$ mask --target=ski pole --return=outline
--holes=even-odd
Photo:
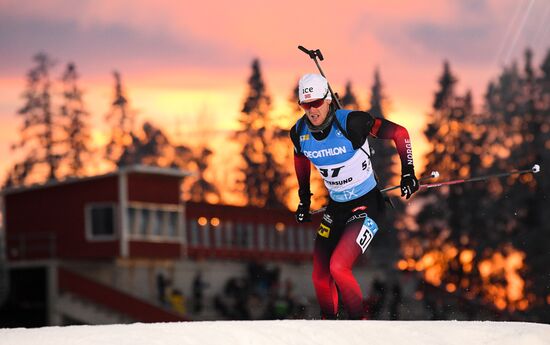
[[[529,173],[537,174],[536,173],[540,172],[540,166],[536,163],[532,168],[528,169],[520,170],[515,170],[513,171],[500,173],[481,176],[465,179],[461,179],[435,183],[429,184],[421,184],[418,188],[426,188],[426,189],[449,185],[459,184],[469,182],[473,182],[484,181],[491,178],[498,178],[510,176],[518,174],[519,175]]]
[[[439,172],[437,171],[432,171],[429,176],[426,176],[419,179],[418,182],[420,182],[433,178],[438,178],[439,176]],[[381,190],[381,192],[385,193],[386,192],[400,188],[400,185],[394,185],[396,186],[389,187]]]
[[[436,178],[440,176],[438,171],[433,171],[429,174],[431,175],[425,176],[423,177],[418,180],[419,182],[427,180],[432,178]],[[400,188],[400,185],[394,185],[396,186],[389,187],[381,190],[382,193],[386,193],[386,192]],[[324,206],[316,210],[310,211],[310,214],[315,214],[326,211],[326,206]],[[423,186],[424,185],[420,185],[419,187]]]
[[[323,71],[317,59],[318,57],[320,61],[323,61],[324,59],[323,55],[319,49],[313,50],[309,50],[304,47],[300,45],[297,47],[303,52],[307,54],[312,59],[313,59],[321,75],[326,79],[327,79],[327,84],[330,92],[335,102],[338,109],[341,109],[342,107],[339,99],[337,93],[333,92],[332,88],[328,82],[328,80]]]

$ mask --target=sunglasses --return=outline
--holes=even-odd
[[[308,110],[313,107],[314,108],[318,108],[322,106],[325,100],[328,95],[328,91],[327,91],[324,96],[324,97],[311,102],[305,103],[299,103],[301,107],[305,110]]]

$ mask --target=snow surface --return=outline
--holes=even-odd
[[[533,323],[464,321],[325,321],[303,320],[284,320],[280,321],[226,321],[192,322],[118,325],[49,327],[30,329],[21,328],[11,329],[0,329],[0,345],[7,345],[99,345],[103,344],[116,345],[169,345],[196,344],[200,345],[265,344],[303,345],[308,344],[320,345],[327,344],[334,345],[338,344],[351,345],[355,344],[368,345],[388,344],[413,345],[525,345],[550,344],[550,325]]]

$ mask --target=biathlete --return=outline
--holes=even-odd
[[[383,197],[378,187],[371,163],[368,136],[380,139],[393,139],[401,160],[401,195],[409,199],[412,194],[418,190],[420,184],[415,176],[411,142],[407,131],[404,127],[387,120],[371,116],[368,112],[337,109],[332,100],[327,81],[321,74],[306,74],[299,81],[299,103],[305,113],[291,129],[290,136],[294,145],[294,163],[299,186],[298,192],[300,201],[296,213],[296,220],[301,223],[311,221],[310,208],[310,161],[324,178],[324,183],[329,192],[329,200],[315,239],[312,276],[317,298],[323,319],[336,319],[339,304],[338,290],[341,296],[343,305],[350,319],[364,319],[361,289],[352,272],[352,268],[357,259],[366,249],[378,230],[378,222],[383,213],[385,205]]]

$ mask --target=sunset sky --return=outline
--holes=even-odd
[[[455,74],[459,77],[458,91],[473,90],[475,103],[479,106],[488,81],[495,78],[502,66],[520,58],[528,45],[534,50],[534,63],[538,66],[550,45],[550,0],[467,0],[438,1],[434,0],[398,1],[394,0],[326,1],[199,1],[35,0],[0,0],[0,179],[4,179],[6,171],[14,160],[9,146],[17,140],[21,121],[15,114],[23,103],[21,96],[25,86],[25,74],[33,65],[32,56],[42,50],[58,61],[52,77],[59,78],[67,62],[75,62],[85,91],[85,104],[92,115],[95,143],[101,143],[106,132],[104,118],[112,98],[113,69],[121,73],[132,108],[138,112],[138,122],[149,120],[161,127],[175,140],[191,144],[196,138],[196,128],[205,118],[216,135],[237,128],[237,120],[246,92],[246,82],[251,72],[251,63],[254,58],[260,59],[264,80],[274,102],[273,116],[288,117],[290,93],[301,74],[317,71],[313,62],[297,49],[298,45],[321,49],[325,57],[322,66],[333,88],[342,93],[346,81],[351,81],[362,107],[366,109],[375,68],[379,67],[385,91],[391,102],[388,117],[408,128],[413,140],[415,158],[420,161],[426,146],[422,133],[442,69],[443,60],[448,59]]]

